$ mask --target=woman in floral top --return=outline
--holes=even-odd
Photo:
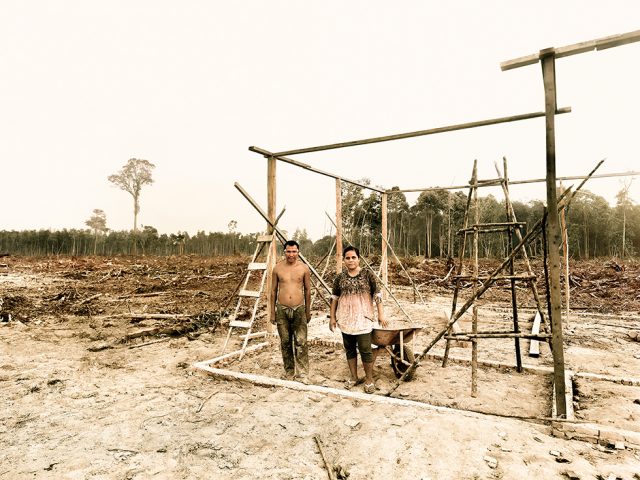
[[[381,291],[372,272],[360,269],[360,259],[359,250],[352,246],[346,246],[343,251],[343,258],[346,269],[335,278],[332,291],[332,298],[330,312],[330,330],[334,332],[336,325],[341,329],[350,374],[350,378],[345,383],[345,388],[349,389],[358,383],[357,374],[357,349],[360,353],[365,373],[365,384],[364,389],[366,393],[373,393],[375,389],[373,378],[373,357],[371,343],[371,334],[375,320],[372,306],[375,302],[379,322],[383,327],[387,325],[383,312]]]

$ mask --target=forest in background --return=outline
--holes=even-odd
[[[250,254],[254,250],[256,233],[244,234],[236,231],[237,222],[230,220],[227,232],[197,232],[194,236],[184,232],[161,234],[152,226],[145,226],[135,231],[110,231],[106,226],[106,218],[102,210],[94,210],[94,215],[86,222],[88,229],[9,231],[0,231],[0,253],[15,255],[127,255],[136,253],[146,255],[174,255],[191,254],[211,256],[221,255]],[[467,192],[438,190],[422,192],[413,205],[409,205],[403,193],[389,193],[388,198],[388,221],[389,243],[398,256],[448,257],[456,255],[460,238],[457,232],[462,226],[467,199]],[[569,243],[569,255],[575,259],[586,259],[598,257],[612,257],[623,258],[636,257],[640,251],[640,206],[628,197],[628,188],[618,192],[616,204],[612,206],[602,197],[585,190],[578,192],[565,214]],[[352,243],[359,247],[364,255],[375,255],[381,253],[381,199],[378,193],[365,194],[363,188],[343,183],[342,199],[343,211],[344,244]],[[332,233],[314,241],[309,237],[305,229],[295,229],[291,237],[300,243],[302,251],[308,256],[325,256],[336,238]],[[505,201],[488,195],[477,199],[481,223],[494,223],[506,221]],[[491,234],[479,236],[480,255],[485,258],[504,257],[508,249],[506,235]],[[513,205],[518,221],[532,225],[542,217],[544,204],[541,200],[526,202],[513,201]],[[531,242],[531,254],[542,255],[541,238]],[[362,183],[369,184],[369,179],[361,179]]]

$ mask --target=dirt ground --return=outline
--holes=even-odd
[[[470,397],[470,367],[453,361],[444,369],[436,358],[424,359],[413,380],[399,387],[397,397],[446,408],[387,405],[370,401],[220,379],[192,367],[193,363],[219,356],[228,329],[220,324],[220,310],[230,311],[248,259],[241,257],[211,258],[185,256],[166,258],[32,258],[6,257],[0,259],[0,439],[0,479],[54,478],[73,479],[211,478],[216,479],[328,479],[314,436],[321,439],[328,462],[340,465],[356,479],[640,478],[640,452],[551,437],[550,423],[540,420],[551,415],[551,379],[543,373],[517,372],[512,368],[482,367],[479,372],[479,396]],[[571,266],[572,310],[564,335],[567,370],[628,378],[640,378],[640,344],[628,335],[640,329],[640,266],[592,260]],[[451,307],[453,288],[444,262],[434,260],[406,265],[427,304],[414,303],[409,283],[399,268],[391,268],[393,291],[420,331],[413,347],[419,352],[440,329]],[[575,381],[576,418],[633,431],[640,431],[640,387],[584,378]],[[347,373],[340,347],[314,344],[310,351],[313,384],[339,388]],[[496,330],[512,322],[508,288],[496,287],[487,292],[480,301],[480,328]],[[280,378],[282,366],[276,341],[226,368]],[[513,339],[480,340],[479,360],[515,364]],[[327,330],[323,303],[317,298],[309,338],[340,339]],[[519,288],[521,329],[530,328],[534,310],[529,290]],[[527,356],[529,341],[521,340],[523,362],[533,367],[552,367],[552,356],[544,344],[539,358]],[[376,361],[376,383],[381,392],[395,380],[387,356]],[[389,299],[385,308],[394,322],[403,322],[404,313]],[[470,348],[452,348],[455,358],[470,359]],[[429,353],[442,354],[442,341]],[[240,345],[236,334],[228,351]],[[165,318],[146,318],[142,315],[165,314]],[[465,316],[461,327],[466,331],[470,320]]]

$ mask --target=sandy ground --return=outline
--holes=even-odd
[[[640,477],[640,452],[554,438],[547,423],[504,418],[498,415],[547,416],[550,408],[549,381],[544,375],[522,374],[507,370],[480,369],[478,398],[469,397],[470,369],[454,363],[443,369],[434,361],[425,362],[399,396],[453,408],[439,409],[391,405],[283,388],[274,388],[218,379],[191,367],[192,362],[213,358],[221,352],[227,328],[204,327],[172,337],[154,335],[119,342],[126,336],[169,322],[134,321],[118,314],[131,311],[195,314],[202,321],[213,317],[201,315],[220,307],[240,277],[222,276],[235,271],[237,263],[167,266],[136,264],[85,265],[77,260],[48,265],[23,261],[12,264],[0,280],[5,313],[10,305],[16,316],[0,324],[0,478],[123,479],[165,478],[262,479],[328,479],[314,436],[320,437],[328,460],[348,470],[350,479],[419,479],[568,478],[611,478],[634,479]],[[611,316],[578,315],[567,330],[566,365],[573,370],[621,376],[640,376],[640,344],[625,338],[626,327],[636,325],[628,315]],[[640,396],[637,387],[582,380],[578,385],[578,416],[603,424],[637,431],[640,406],[632,401]],[[313,346],[311,355],[314,382],[337,388],[347,372],[338,348]],[[414,345],[419,351],[439,327],[438,311],[451,307],[445,296],[432,294],[428,307],[405,306],[424,328]],[[278,377],[280,364],[276,345],[228,367]],[[480,359],[514,363],[512,339],[480,343]],[[387,358],[377,360],[378,386],[394,380]],[[509,319],[504,310],[487,308],[481,319],[489,325]],[[539,359],[523,357],[528,365],[549,366],[552,358],[545,346]],[[323,320],[313,320],[310,335],[331,338]],[[471,349],[455,348],[451,355],[468,358]],[[489,412],[485,414],[470,413],[464,408]],[[102,297],[84,301],[100,292]],[[390,314],[399,316],[390,305]]]

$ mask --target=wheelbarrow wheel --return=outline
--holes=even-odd
[[[396,359],[400,357],[400,345],[394,345],[392,349],[395,356],[391,356],[391,365],[396,377],[399,378],[405,373],[409,366],[401,362]],[[412,348],[408,345],[405,344],[403,348],[403,360],[411,364],[414,362],[415,358]],[[405,379],[406,380],[412,380],[415,370]]]

